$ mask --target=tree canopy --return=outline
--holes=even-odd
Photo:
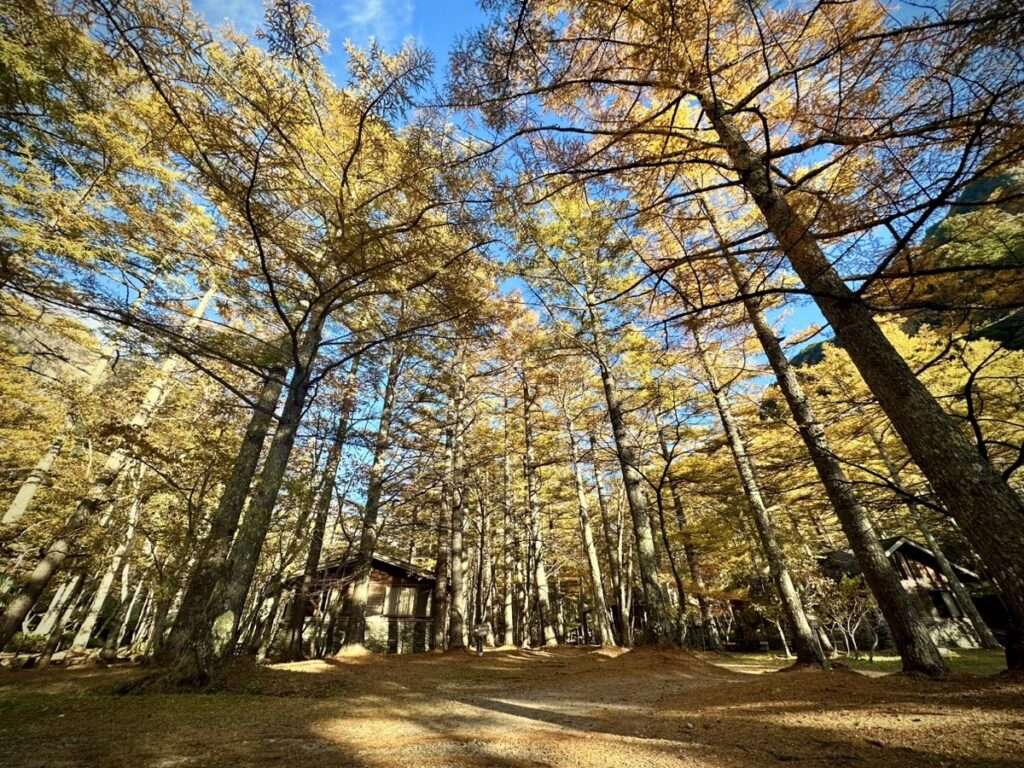
[[[855,649],[865,630],[894,644],[905,670],[944,677],[930,604],[908,586],[886,542],[901,536],[923,543],[958,605],[971,642],[1005,649],[1008,667],[1024,668],[1024,295],[1019,288],[1024,256],[1024,66],[1019,11],[1001,0],[899,8],[879,0],[786,3],[516,0],[488,2],[486,25],[463,36],[442,73],[413,40],[394,50],[346,43],[347,77],[327,69],[327,34],[299,0],[270,0],[255,35],[213,29],[187,3],[174,0],[5,0],[0,3],[0,496],[0,646],[48,662],[56,652],[151,656],[159,686],[215,687],[233,655],[296,659],[378,644],[374,571],[381,557],[431,583],[423,644],[435,649],[584,642],[717,648],[754,637],[781,641],[801,664],[828,666],[836,643]],[[950,561],[979,574],[977,586],[1006,607],[1001,626],[980,612]],[[833,578],[822,563],[847,551],[856,567]]]

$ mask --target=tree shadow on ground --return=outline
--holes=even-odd
[[[700,768],[755,768],[791,763],[802,766],[951,766],[1001,768],[1023,765],[1019,737],[1024,720],[1024,686],[992,681],[937,683],[906,678],[871,680],[849,672],[751,676],[720,670],[681,654],[644,651],[603,658],[584,650],[489,654],[482,659],[448,654],[405,659],[330,660],[263,667],[238,665],[225,690],[214,694],[148,694],[132,697],[110,695],[115,686],[146,670],[54,670],[0,675],[0,741],[4,768],[83,765],[146,768],[295,765],[307,768],[485,768],[669,766]]]
[[[628,719],[590,716],[487,698],[460,698],[462,704],[557,728],[568,739],[584,739],[599,735],[613,738],[654,742],[657,752],[700,753],[709,760],[708,765],[747,767],[792,762],[805,766],[829,766],[851,764],[889,768],[893,766],[928,766],[955,765],[961,768],[1020,768],[1024,763],[1018,757],[989,756],[952,760],[948,754],[924,748],[885,743],[881,740],[866,738],[848,729],[785,724],[778,721],[795,711],[785,706],[770,708],[771,718],[759,717],[745,708],[738,713]],[[579,708],[586,710],[586,704],[580,701]]]

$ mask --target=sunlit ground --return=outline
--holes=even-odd
[[[784,665],[785,659],[737,654],[714,655],[716,666],[687,653],[652,651],[613,652],[571,648],[548,651],[500,651],[478,657],[458,654],[326,660],[259,668],[243,665],[233,671],[226,691],[215,694],[114,695],[113,688],[148,672],[136,667],[0,672],[0,766],[322,766],[363,768],[601,766],[751,768],[791,763],[801,766],[953,766],[1000,768],[1024,765],[1024,683],[1006,678],[957,675],[942,684],[904,676],[870,677],[849,671],[746,674]],[[995,660],[971,652],[950,658],[955,669],[995,669]],[[893,661],[877,656],[873,666],[883,669]]]

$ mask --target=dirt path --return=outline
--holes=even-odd
[[[323,766],[360,768],[466,766],[525,768],[533,766],[754,768],[788,763],[803,766],[957,766],[967,768],[1024,766],[1024,684],[974,679],[937,683],[898,677],[872,679],[848,672],[746,675],[713,666],[684,653],[640,651],[619,654],[563,648],[552,652],[494,652],[482,658],[452,654],[322,661],[237,670],[226,692],[213,695],[114,696],[109,690],[141,672],[135,669],[23,672],[0,674],[0,764],[7,766]]]

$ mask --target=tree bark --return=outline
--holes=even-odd
[[[376,548],[380,504],[384,485],[385,459],[390,446],[390,435],[395,400],[403,355],[401,341],[392,345],[379,423],[374,444],[373,460],[370,467],[357,561],[353,572],[351,610],[344,642],[346,646],[361,645],[365,639],[365,613],[369,590],[373,554]]]
[[[71,541],[89,526],[91,521],[107,502],[111,488],[120,475],[129,458],[128,448],[122,445],[112,451],[86,494],[78,503],[61,536],[52,543],[34,569],[20,592],[8,605],[0,627],[0,650],[4,647],[21,626],[25,617],[45,590],[53,576],[60,571],[71,549]],[[144,433],[164,398],[178,359],[169,356],[161,364],[154,380],[149,386],[141,404],[128,425],[130,431],[136,434]],[[199,323],[215,293],[215,288],[211,286],[200,300],[182,331],[182,335],[189,335]]]
[[[466,502],[465,471],[464,424],[465,390],[464,349],[460,346],[455,364],[453,393],[452,398],[454,406],[453,459],[451,490],[452,494],[451,543],[450,551],[451,591],[448,642],[449,649],[462,649],[466,647],[468,634],[467,613],[466,566],[464,555],[464,537]]]
[[[616,626],[618,642],[623,645],[630,645],[628,622],[627,599],[622,576],[621,547],[622,532],[620,527],[617,538],[612,535],[611,524],[596,455],[596,442],[593,435],[589,435],[589,443],[596,495],[602,523],[602,529],[611,575],[611,580],[619,610],[614,617]]]
[[[491,601],[490,597],[494,575],[488,537],[488,517],[482,493],[478,486],[477,495],[477,507],[479,519],[479,534],[477,544],[477,556],[476,560],[477,572],[474,592],[475,596],[474,618],[470,628],[475,631],[475,626],[486,623],[489,627],[484,643],[489,647],[493,647],[494,643],[493,626],[490,615]]]
[[[910,500],[907,504],[907,508],[926,541],[927,546],[932,550],[940,570],[953,592],[957,602],[970,622],[982,648],[993,650],[1001,649],[1002,647],[981,615],[969,593],[957,576],[951,564],[939,544],[919,507],[914,501]],[[874,429],[869,429],[872,439],[891,477],[896,483],[900,483],[901,473],[890,457],[881,438]]]
[[[168,673],[169,683],[185,687],[202,687],[218,683],[228,657],[236,644],[240,623],[260,554],[269,529],[273,510],[285,473],[306,401],[312,370],[319,348],[324,319],[322,313],[313,313],[294,353],[294,363],[284,403],[253,495],[233,541],[224,567],[216,571],[208,597],[197,620],[187,628],[187,639]]]
[[[214,623],[220,623],[226,631],[230,622],[230,631],[222,636],[224,642],[218,653],[219,657],[225,655],[236,638],[245,603],[271,521],[271,517],[297,434],[308,391],[310,365],[295,367],[278,424],[265,461],[257,486],[233,543],[228,561],[221,611]]]
[[[916,376],[878,326],[870,310],[844,282],[811,233],[811,223],[793,209],[771,181],[767,162],[748,144],[728,110],[709,93],[702,92],[697,95],[745,189],[754,200],[776,240],[833,329],[837,337],[934,490],[960,526],[1000,586],[1009,616],[1006,656],[1009,669],[1024,669],[1024,503],[1003,477],[969,440]]]
[[[537,393],[530,387],[525,368],[521,369],[525,450],[523,462],[526,482],[526,508],[528,519],[528,527],[533,554],[532,561],[532,574],[537,614],[536,618],[540,642],[546,646],[558,645],[553,624],[554,618],[550,601],[548,578],[544,557],[544,546],[537,495],[537,483],[532,430],[531,413]]]
[[[685,586],[679,570],[674,551],[671,546],[664,514],[664,497],[659,488],[656,500],[656,510],[657,516],[656,521],[662,540],[662,545],[669,563],[670,568],[676,588],[679,606],[680,643],[682,640],[682,634],[685,630],[684,620],[687,607],[687,596]]]
[[[322,552],[327,521],[332,502],[337,473],[346,443],[356,399],[357,386],[356,379],[360,358],[356,356],[352,362],[337,424],[321,478],[317,496],[309,547],[301,580],[295,590],[288,615],[288,637],[286,645],[286,659],[303,659],[303,630],[306,613],[306,604],[311,586],[315,578]]]
[[[815,638],[798,592],[792,580],[784,552],[776,537],[775,528],[757,482],[755,470],[744,443],[740,429],[734,418],[727,393],[719,384],[695,329],[694,334],[699,359],[704,370],[750,509],[758,538],[789,626],[792,632],[798,663],[828,667],[828,662]]]
[[[139,513],[141,502],[137,495],[132,503],[126,530],[114,551],[107,569],[100,581],[94,594],[85,618],[76,633],[71,646],[72,650],[83,651],[87,649],[95,628],[116,576],[120,571],[125,557],[134,542],[135,528]]]
[[[482,585],[481,590],[482,594],[481,603],[478,608],[478,622],[482,621],[487,624],[488,630],[485,640],[487,647],[494,647],[496,643],[495,624],[496,571],[493,554],[493,530],[489,522],[489,517],[486,511],[483,496],[478,494],[478,509],[480,516],[480,538],[479,542],[481,563],[480,574]]]
[[[663,432],[659,429],[659,442],[663,458],[668,468],[668,484],[678,527],[682,535],[684,553],[693,586],[692,590],[697,600],[701,623],[702,641],[708,650],[718,650],[721,644],[716,625],[712,618],[700,561],[700,554],[693,542],[689,532],[687,516],[678,487],[678,481],[672,475],[670,466],[672,455]]]
[[[68,578],[63,585],[56,590],[43,617],[33,631],[33,635],[48,636],[59,619],[68,600],[77,593],[78,587],[82,577],[80,573]]]
[[[153,658],[159,658],[165,642],[165,634],[166,622],[173,600],[173,595],[163,595],[155,598],[153,616],[149,628],[149,633],[142,655]]]
[[[284,613],[285,599],[283,593],[283,584],[275,593],[267,622],[260,632],[258,642],[255,643],[255,654],[257,662],[261,663],[265,660],[271,649]],[[291,598],[294,606],[295,594]]]
[[[948,670],[923,621],[881,546],[867,513],[828,443],[823,429],[817,421],[797,376],[759,306],[750,294],[750,280],[735,256],[725,248],[724,254],[737,287],[741,291],[746,312],[770,364],[819,477],[871,591],[892,633],[893,639],[901,658],[904,672],[919,672],[934,677],[943,677]],[[709,211],[705,208],[721,244],[725,244]]]
[[[211,522],[211,528],[197,555],[167,641],[156,643],[153,650],[159,661],[168,663],[182,655],[193,638],[199,637],[208,621],[207,608],[209,598],[226,565],[230,549],[267,435],[274,418],[274,411],[283,386],[283,371],[274,371],[263,383],[230,474]],[[170,607],[170,602],[161,602],[154,621],[154,631],[161,629]]]
[[[514,550],[515,538],[512,530],[513,522],[513,504],[511,484],[511,457],[508,427],[508,397],[504,402],[503,419],[504,425],[503,436],[502,489],[503,515],[502,549],[503,555],[503,587],[502,614],[503,633],[502,646],[509,647],[515,645],[515,612],[514,608],[515,594],[515,554]]]
[[[598,349],[598,360],[608,413],[632,521],[638,567],[644,598],[644,606],[647,616],[647,631],[649,641],[660,644],[669,644],[673,640],[669,614],[664,595],[658,579],[656,555],[649,513],[641,488],[641,478],[635,454],[629,442],[621,404],[612,371],[606,363],[602,352]],[[595,336],[600,332],[595,321],[594,328]]]
[[[122,630],[129,617],[135,601],[143,585],[141,581],[136,585],[136,589],[132,591],[132,598],[128,599],[130,563],[126,562],[123,567],[118,605],[112,618],[107,627],[107,634],[99,657],[106,661],[116,660]]]
[[[38,490],[47,480],[66,440],[66,435],[62,434],[51,442],[45,453],[38,460],[20,487],[17,493],[0,521],[4,524],[12,524],[18,521],[28,510]]]
[[[583,549],[586,557],[590,582],[590,592],[592,611],[591,625],[598,645],[612,646],[616,644],[611,627],[604,589],[600,562],[590,522],[589,506],[582,475],[579,456],[573,424],[567,415],[566,420],[566,428],[569,441],[570,457],[577,500],[580,530]]]
[[[451,492],[455,429],[454,404],[449,401],[445,427],[445,446],[442,464],[442,476],[436,533],[435,583],[433,595],[432,620],[432,649],[438,651],[443,651],[446,645],[447,623],[449,612],[449,584],[448,575],[450,559],[451,535]]]
[[[77,581],[73,581],[69,592],[69,596],[57,620],[51,628],[46,644],[38,662],[38,668],[42,669],[47,667],[50,663],[53,655],[58,649],[64,634],[65,628],[77,609],[86,586],[86,579],[79,575]]]
[[[143,628],[144,624],[148,619],[152,604],[152,591],[147,587],[148,579],[144,576],[139,581],[121,629],[117,644],[118,648],[128,646],[130,651],[137,644],[136,640],[139,630]]]

